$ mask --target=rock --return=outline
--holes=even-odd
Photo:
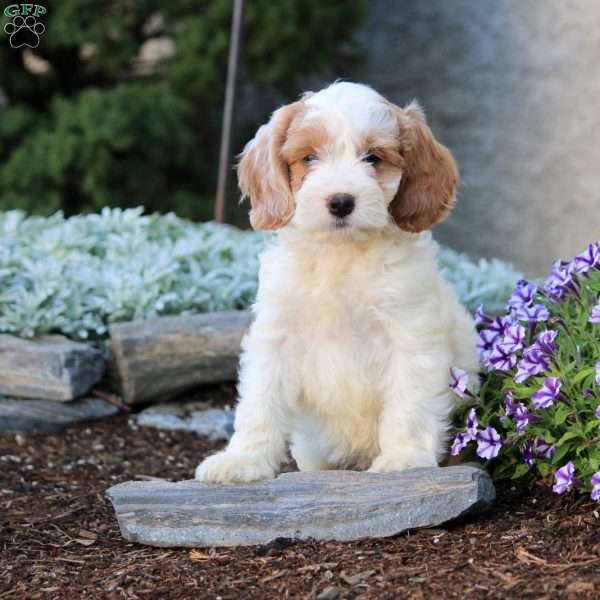
[[[176,430],[185,430],[194,432],[199,435],[208,437],[212,441],[227,441],[233,435],[234,411],[219,409],[206,409],[204,403],[199,402],[162,404],[149,407],[140,412],[137,417],[137,424],[143,426],[149,426],[161,429]]]
[[[330,540],[344,541],[392,536],[408,529],[438,525],[484,507],[495,498],[495,490],[489,475],[481,469],[468,466],[455,466],[444,468],[422,468],[382,474],[347,471],[332,471],[284,473],[274,480],[250,484],[228,485],[211,485],[192,480],[177,483],[163,482],[128,482],[111,487],[106,494],[113,504],[123,537],[130,541],[161,547],[202,546],[239,546],[269,543],[279,538]]]
[[[339,597],[339,593],[340,593],[338,588],[334,586],[327,586],[316,596],[316,600],[335,600]]]
[[[6,334],[0,334],[0,394],[28,398],[62,401],[69,401],[86,393],[102,377],[105,367],[105,361],[102,353],[89,345],[72,341],[60,335],[43,336],[30,340],[22,339]]]
[[[110,328],[110,341],[122,396],[126,403],[133,404],[163,400],[189,389],[203,384],[235,380],[241,340],[251,321],[251,313],[243,311],[231,311],[196,315],[183,315],[172,317],[162,317],[149,321],[113,324]]]
[[[40,399],[31,399],[9,398],[0,397],[0,431],[25,433],[38,432],[54,432],[59,431],[70,425],[83,421],[92,420],[111,416],[119,412],[117,407],[99,398],[86,398],[66,403]]]

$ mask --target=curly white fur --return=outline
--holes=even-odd
[[[241,482],[274,477],[288,457],[288,447],[300,470],[340,468],[370,469],[377,472],[436,465],[446,450],[446,435],[454,398],[449,386],[449,367],[456,366],[475,374],[478,368],[473,321],[438,272],[436,261],[437,246],[428,230],[418,233],[402,230],[392,218],[392,202],[409,202],[407,195],[398,199],[400,180],[422,176],[409,152],[429,152],[428,148],[400,146],[406,159],[386,166],[387,155],[376,167],[364,159],[365,152],[378,152],[377,138],[398,139],[404,126],[410,128],[410,108],[401,113],[370,88],[348,83],[337,83],[319,93],[306,96],[285,125],[283,138],[274,142],[279,111],[245,151],[240,168],[241,185],[253,202],[253,211],[264,201],[273,206],[277,198],[260,198],[269,192],[255,155],[261,134],[270,145],[270,161],[277,147],[303,137],[302,128],[314,128],[316,122],[325,135],[311,146],[309,165],[304,167],[287,158],[292,181],[297,168],[303,177],[287,183],[293,202],[293,214],[280,218],[278,239],[262,256],[254,323],[243,341],[235,432],[226,449],[206,459],[196,470],[197,479],[207,482]],[[356,209],[341,223],[328,211],[327,198],[334,193],[352,193],[356,199]],[[420,116],[413,115],[417,127],[426,127]],[[361,148],[361,140],[370,138],[371,148]],[[252,161],[252,171],[244,171],[244,160]],[[257,177],[259,189],[252,189],[251,177]],[[262,166],[272,175],[275,165]],[[280,180],[271,188],[282,190]]]

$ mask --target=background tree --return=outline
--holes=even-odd
[[[41,18],[47,28],[37,49],[12,49],[5,38],[0,45],[0,90],[5,98],[0,113],[0,209],[19,208],[46,214],[62,208],[68,214],[111,206],[145,205],[148,210],[173,211],[192,218],[211,218],[232,5],[231,0],[118,0],[99,2],[92,0],[66,0],[48,5],[48,13]],[[365,0],[350,0],[342,2],[249,0],[246,6],[240,88],[260,97],[266,93],[287,97],[297,94],[300,80],[311,75],[348,76],[357,62],[358,53],[353,35],[365,12]],[[236,151],[255,124],[240,122],[234,144]]]

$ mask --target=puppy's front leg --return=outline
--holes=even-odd
[[[240,396],[235,419],[235,432],[226,449],[204,460],[196,469],[196,479],[206,482],[222,483],[231,482],[245,482],[273,478],[286,458],[286,441],[283,430],[285,420],[283,414],[281,401],[289,390],[285,389],[279,352],[270,344],[264,345],[248,336],[244,341],[244,351],[241,358],[239,391]]]
[[[381,472],[419,467],[437,466],[438,462],[444,454],[449,415],[453,405],[453,397],[448,385],[447,357],[442,353],[436,355],[414,356],[408,360],[405,352],[402,363],[398,362],[390,368],[385,386],[383,410],[378,425],[378,437],[380,452],[371,465],[370,471]]]

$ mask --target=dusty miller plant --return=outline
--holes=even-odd
[[[104,209],[101,213],[76,216],[66,219],[60,212],[49,218],[28,217],[21,211],[0,212],[0,331],[27,337],[55,331],[80,340],[105,338],[110,322],[146,319],[161,315],[248,308],[254,300],[257,287],[258,256],[270,238],[266,235],[211,223],[196,224],[172,215],[146,215],[140,209]],[[476,262],[449,249],[441,249],[440,264],[445,276],[456,288],[463,301],[472,308],[482,302],[496,310],[503,305],[519,275],[513,268],[497,260]]]

